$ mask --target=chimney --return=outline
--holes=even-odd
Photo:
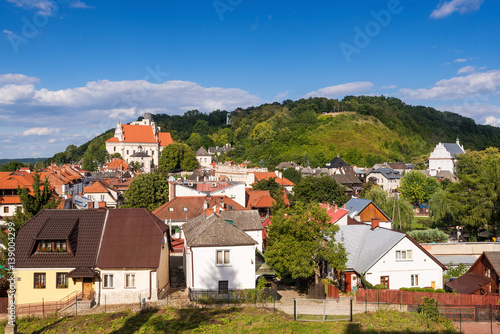
[[[338,208],[337,204],[334,204],[333,208],[333,212],[335,212],[339,209]]]
[[[98,202],[98,208],[101,209],[105,209],[106,207],[106,202],[102,201]]]
[[[341,207],[344,209],[346,209],[346,205],[345,204]]]
[[[372,218],[371,221],[371,230],[373,230],[378,227],[379,227],[379,219],[375,218]]]

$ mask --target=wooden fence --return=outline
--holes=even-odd
[[[476,305],[498,305],[500,301],[500,296],[486,295],[473,295],[444,293],[417,292],[398,290],[374,290],[358,289],[356,299],[357,303],[371,303],[392,304],[415,305],[421,304],[423,301],[423,297],[432,298],[438,301],[439,305],[469,306]]]

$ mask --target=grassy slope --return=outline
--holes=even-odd
[[[33,317],[23,318],[18,321],[18,331],[22,333],[166,333],[336,333],[377,333],[382,331],[386,333],[456,333],[449,321],[430,322],[419,314],[380,311],[373,313],[355,315],[354,322],[331,322],[327,323],[313,322],[296,322],[290,315],[261,308],[222,307],[222,308],[149,309],[141,313],[124,312],[90,315],[58,317],[52,316],[41,319]],[[0,332],[3,333],[5,321],[0,323]]]

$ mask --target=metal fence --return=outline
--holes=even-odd
[[[194,301],[198,304],[234,304],[251,303],[255,304],[260,303],[264,304],[275,303],[278,296],[277,289],[269,288],[265,288],[261,290],[255,289],[245,289],[221,291],[217,290],[190,290],[189,295],[190,301]]]
[[[331,322],[334,321],[352,321],[353,315],[353,300],[349,299],[349,305],[346,309],[345,305],[339,303],[339,299],[294,299],[294,319],[297,321]]]

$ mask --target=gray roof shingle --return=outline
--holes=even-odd
[[[230,211],[225,210],[221,212],[221,218],[225,220],[232,220],[234,225],[235,226],[243,231],[258,230],[262,230],[262,225],[259,213],[257,210],[252,210]]]
[[[450,153],[452,157],[456,157],[461,154],[465,153],[465,152],[458,144],[454,143],[443,143],[444,146],[446,150]]]

